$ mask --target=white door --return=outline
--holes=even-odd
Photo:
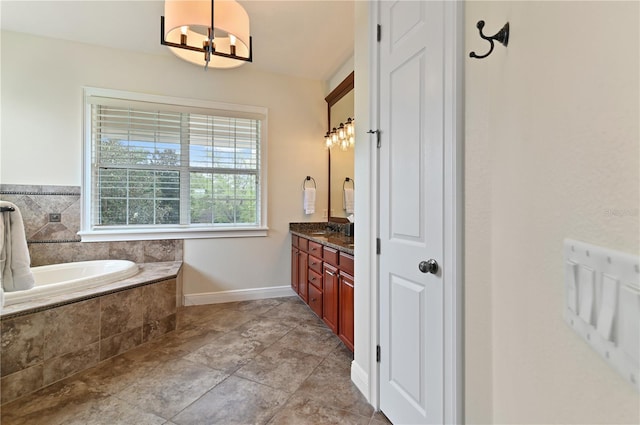
[[[423,1],[380,1],[379,19],[381,26],[378,57],[379,63],[379,125],[381,133],[380,162],[380,237],[381,241],[380,268],[380,408],[394,424],[444,423],[453,416],[445,413],[450,400],[444,400],[450,386],[445,347],[448,327],[452,319],[446,306],[448,293],[445,289],[448,264],[445,260],[445,215],[446,193],[445,145],[450,136],[447,126],[452,112],[446,110],[451,82],[445,71],[449,56],[445,50],[446,19],[451,19],[451,2]],[[426,267],[429,260],[438,264],[438,271]]]

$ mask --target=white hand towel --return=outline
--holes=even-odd
[[[343,191],[343,207],[348,215],[354,213],[354,189],[352,188],[344,188]]]
[[[30,257],[27,244],[23,221],[19,210],[14,204],[4,201],[0,201],[0,207],[13,207],[14,211],[0,213],[2,216],[0,218],[3,222],[3,234],[2,236],[3,242],[0,248],[0,283],[4,291],[8,292],[31,289],[35,283],[33,275],[30,268]]]
[[[315,188],[304,188],[304,198],[303,205],[305,214],[311,214],[315,213],[315,204],[316,192]]]

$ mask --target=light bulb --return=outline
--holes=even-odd
[[[332,143],[338,143],[339,139],[338,141],[337,129],[335,128],[334,127],[331,133]]]
[[[343,123],[340,123],[340,125],[338,129],[338,137],[340,140],[344,140],[345,138],[345,127]]]
[[[354,145],[355,141],[354,137],[355,136],[351,135],[348,140],[349,141],[349,145],[352,146]]]
[[[229,33],[230,45],[230,54],[235,56],[236,54],[236,38],[234,35],[230,34]]]
[[[331,134],[328,131],[325,136],[325,143],[327,148],[330,148],[332,144]]]
[[[187,36],[188,26],[183,26],[181,27],[180,44],[183,45],[187,45]]]
[[[345,125],[347,136],[350,136],[354,134],[354,121],[350,118],[348,118],[347,121],[346,125]]]

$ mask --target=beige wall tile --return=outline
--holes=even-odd
[[[111,336],[100,340],[100,361],[104,360],[127,351],[141,344],[142,342],[142,326],[139,327],[125,331],[125,332]]]
[[[43,383],[45,386],[62,379],[75,373],[93,366],[99,362],[99,343],[97,342],[90,345],[83,347],[76,351],[68,353],[46,360],[44,364]]]
[[[2,354],[0,364],[0,372],[3,377],[42,362],[44,358],[43,342],[45,319],[44,313],[38,313],[7,320],[3,320],[0,326]]]
[[[144,309],[142,295],[142,288],[136,288],[104,296],[100,298],[100,338],[104,339],[123,332],[136,328],[140,328],[143,323],[143,317]]]
[[[0,381],[0,403],[3,404],[39,389],[43,386],[43,364],[38,364],[38,365],[25,369],[4,377]]]
[[[176,279],[172,279],[142,287],[143,291],[143,298],[145,306],[145,311],[143,321],[145,324],[155,320],[159,320],[176,313]]]
[[[44,336],[44,356],[45,360],[67,353],[76,351],[98,341],[99,334],[100,303],[99,299],[92,299],[45,311],[46,322]]]

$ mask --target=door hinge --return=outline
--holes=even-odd
[[[380,363],[381,359],[381,349],[379,345],[377,345],[376,348],[376,362],[379,363]]]
[[[376,238],[376,254],[381,254],[381,242],[380,238]]]
[[[377,26],[377,41],[380,42],[381,40],[381,26],[379,23]]]

